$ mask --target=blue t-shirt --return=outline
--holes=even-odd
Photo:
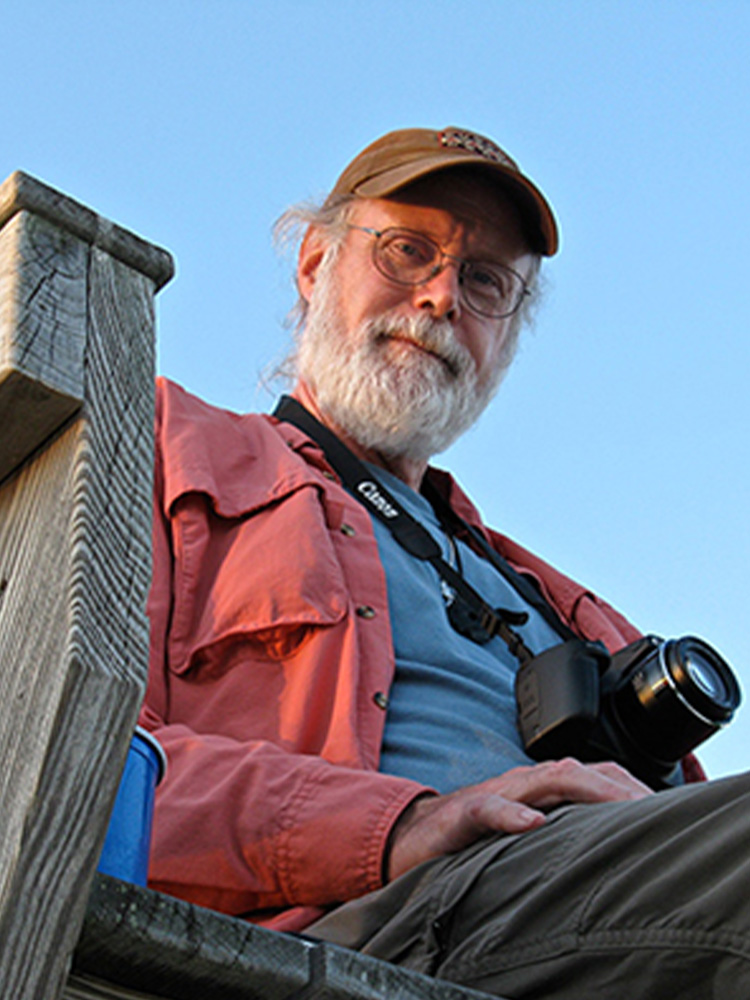
[[[373,518],[374,530],[386,576],[396,664],[395,678],[390,692],[380,765],[381,772],[411,778],[444,793],[485,780],[518,765],[533,763],[523,750],[516,723],[514,684],[518,663],[499,636],[482,646],[458,634],[449,623],[441,578],[433,566],[406,553],[383,523]],[[390,473],[371,465],[372,471],[408,512],[426,528],[441,545],[444,559],[456,567],[456,547],[463,576],[490,606],[525,611],[529,616],[527,624],[515,627],[534,654],[563,641],[535,609],[529,606],[494,567],[462,542],[448,540],[429,501]]]

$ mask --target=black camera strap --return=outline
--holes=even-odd
[[[458,515],[429,479],[425,479],[422,488],[423,495],[429,500],[443,524],[453,524],[455,529],[466,532],[493,566],[519,594],[524,600],[540,614],[551,628],[559,634],[564,641],[578,638],[571,628],[566,624],[532,581],[514,569],[487,541],[483,534],[476,528]]]
[[[524,664],[534,656],[511,626],[524,624],[528,619],[527,613],[503,608],[491,608],[458,571],[443,559],[439,544],[427,530],[403,508],[398,501],[337,436],[322,424],[298,401],[285,395],[280,400],[273,414],[277,419],[291,423],[303,431],[321,447],[328,461],[350,493],[389,529],[401,547],[418,559],[430,562],[458,599],[448,607],[448,615],[454,628],[473,641],[483,645],[496,635],[504,640],[512,655]],[[456,515],[445,501],[439,498],[438,516],[444,525],[449,511],[451,521],[466,529],[490,558],[491,562],[531,606],[538,608],[543,597],[495,553],[478,532]],[[554,627],[560,634],[563,624],[550,607],[544,614],[545,620],[555,617]],[[523,592],[533,590],[532,600]],[[430,502],[437,493],[431,489]]]

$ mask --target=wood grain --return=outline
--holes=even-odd
[[[88,245],[97,247],[152,280],[157,291],[175,275],[173,257],[165,250],[101,216],[85,205],[22,171],[16,171],[0,185],[0,228],[19,211],[26,210],[38,217],[46,219],[62,230],[76,236]]]
[[[49,220],[24,210],[8,216],[0,233],[0,248],[5,247],[0,303],[4,356],[15,373],[15,390],[0,382],[0,418],[6,453],[14,456],[16,434],[38,423],[50,382],[61,396],[77,401],[77,415],[62,428],[35,430],[32,450],[49,443],[0,487],[0,817],[0,997],[58,998],[77,936],[125,755],[145,685],[148,645],[145,603],[149,584],[154,352],[153,278]],[[2,404],[2,392],[16,394]]]
[[[88,248],[85,243],[41,218],[22,212],[10,219],[0,232],[0,482],[9,475],[67,421],[80,408],[83,397],[83,359],[85,342]]]

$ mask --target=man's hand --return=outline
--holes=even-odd
[[[545,812],[563,803],[592,803],[637,800],[653,792],[616,763],[607,762],[584,765],[572,758],[515,768],[497,777],[443,796],[425,796],[414,801],[399,819],[391,834],[387,864],[388,882],[429,858],[458,851],[492,832],[521,833],[537,828],[546,822]]]

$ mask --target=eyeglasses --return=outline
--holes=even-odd
[[[458,263],[459,285],[464,302],[473,311],[481,316],[498,319],[510,316],[518,310],[525,296],[530,294],[528,286],[519,273],[507,266],[494,262],[464,260],[446,253],[428,235],[407,229],[391,228],[380,231],[367,227],[349,224],[349,228],[361,231],[375,237],[372,256],[374,266],[387,280],[406,286],[416,286],[428,282],[444,269],[449,260]]]

